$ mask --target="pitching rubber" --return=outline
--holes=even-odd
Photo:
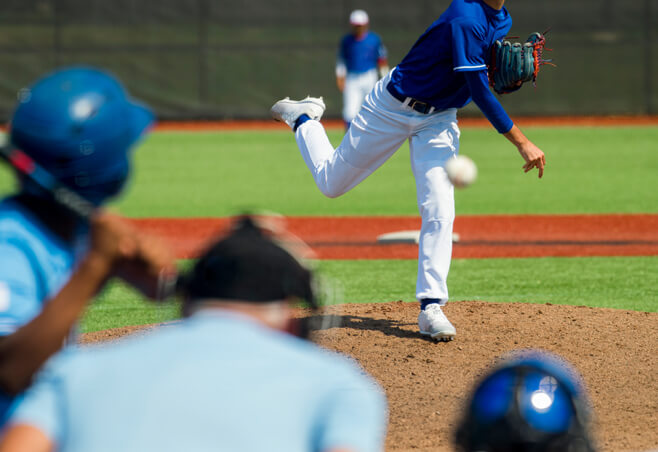
[[[377,237],[377,243],[384,244],[419,244],[420,232],[419,230],[405,230],[403,231],[398,231],[382,234]],[[453,243],[458,243],[461,238],[459,233],[453,232],[452,237]]]

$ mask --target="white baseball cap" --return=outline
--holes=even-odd
[[[350,24],[359,26],[360,25],[367,25],[369,22],[369,18],[367,13],[363,10],[358,9],[360,10],[354,10],[350,15]]]

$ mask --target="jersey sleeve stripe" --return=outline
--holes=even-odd
[[[487,66],[483,64],[484,65],[468,66],[461,66],[455,67],[454,66],[453,71],[468,70],[476,70],[483,69],[487,68]]]

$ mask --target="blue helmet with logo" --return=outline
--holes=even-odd
[[[154,120],[152,112],[145,106],[131,99],[119,81],[107,72],[90,67],[72,67],[58,70],[45,76],[30,87],[19,91],[18,104],[11,119],[10,130],[10,142],[27,154],[61,183],[69,187],[95,205],[100,205],[121,191],[130,173],[130,150]],[[25,189],[29,189],[29,181],[24,181]]]
[[[456,443],[459,451],[534,451],[540,452],[556,451],[589,452],[594,450],[589,431],[589,407],[580,378],[575,369],[557,356],[538,351],[532,351],[515,358],[508,360],[489,373],[476,387],[467,406],[465,414],[456,432]]]

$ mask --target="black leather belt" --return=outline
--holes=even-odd
[[[431,113],[436,110],[432,105],[404,95],[398,91],[392,83],[393,82],[389,82],[386,87],[389,93],[400,102],[404,103],[408,106],[414,110],[423,114],[427,114]]]

